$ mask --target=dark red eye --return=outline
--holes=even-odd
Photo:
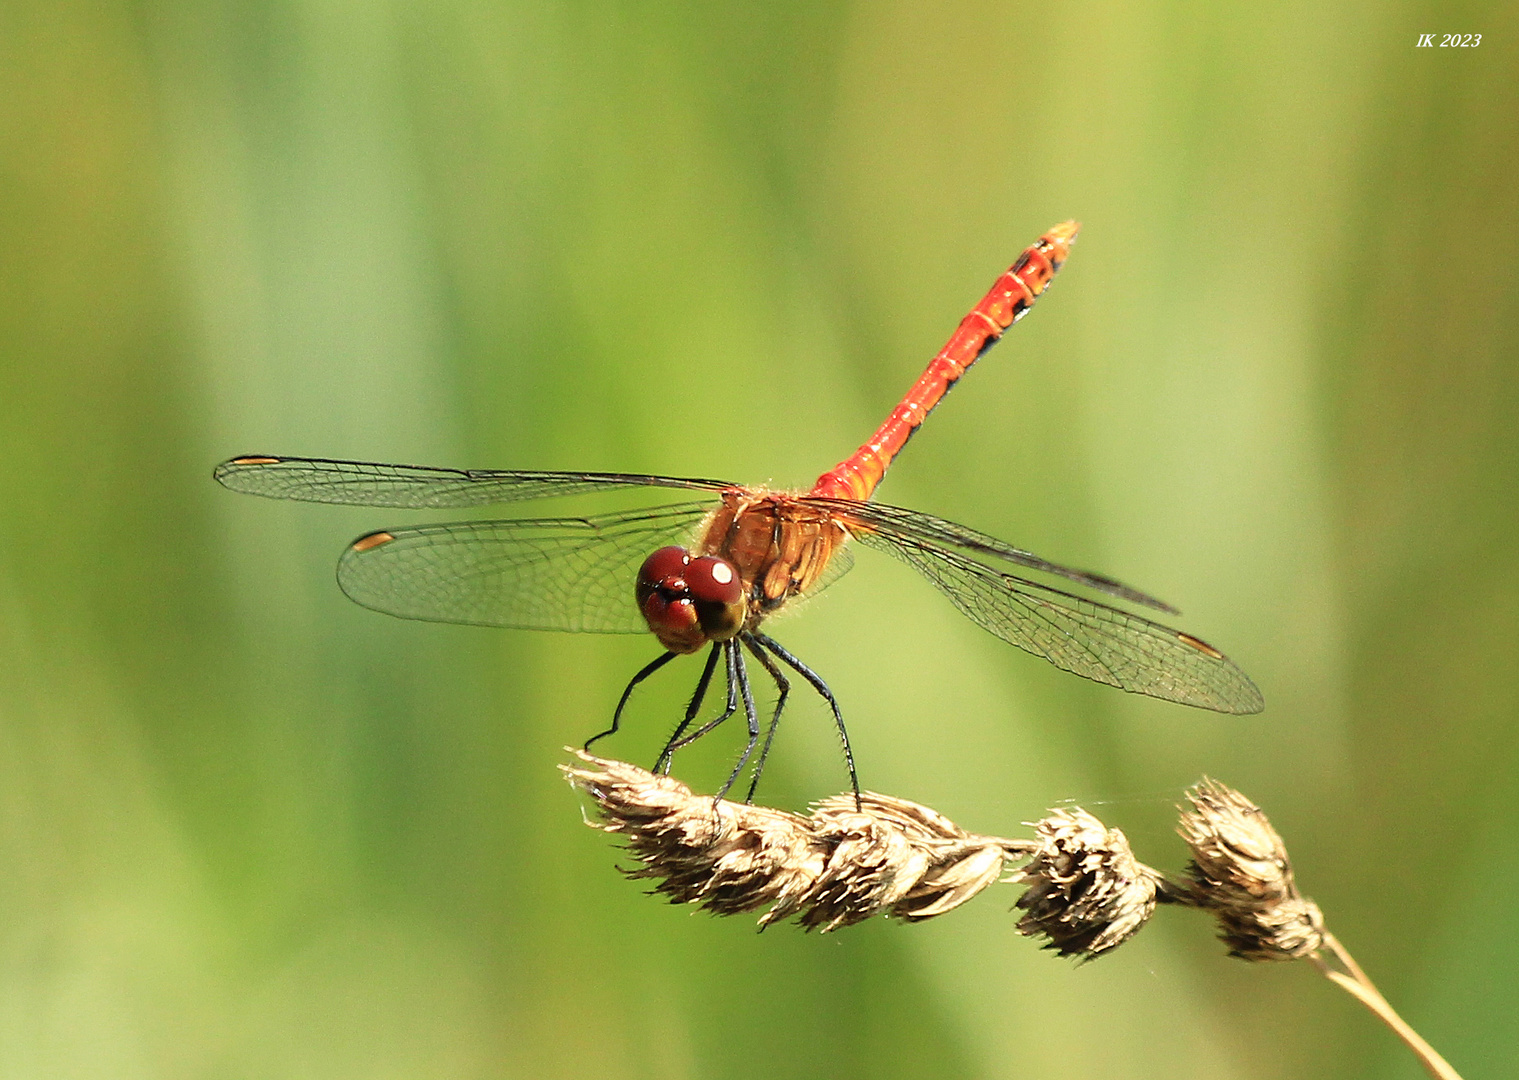
[[[726,606],[738,603],[742,595],[742,587],[737,574],[732,565],[725,560],[714,556],[704,556],[692,560],[685,566],[684,575],[692,597],[699,604],[709,603]]]
[[[640,566],[635,592],[639,608],[651,630],[670,651],[685,653],[694,651],[710,640],[728,640],[740,631],[745,615],[742,584],[732,564],[715,556],[692,558],[687,550],[672,545],[655,551]]]
[[[688,653],[700,648],[707,641],[685,577],[686,566],[690,560],[689,553],[677,546],[669,546],[653,552],[642,564],[636,581],[635,594],[639,607],[650,629],[667,649],[679,653]]]
[[[704,556],[690,561],[685,570],[685,577],[701,627],[712,640],[728,640],[738,633],[742,627],[746,613],[741,582],[733,565],[722,558],[711,556]]]
[[[686,550],[678,546],[667,546],[652,553],[643,563],[638,574],[638,585],[640,592],[640,603],[644,598],[642,590],[655,588],[683,577],[686,566],[690,559]]]

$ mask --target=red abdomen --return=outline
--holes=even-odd
[[[817,479],[811,495],[864,501],[869,499],[896,455],[930,412],[983,352],[996,342],[1009,326],[1025,315],[1068,256],[1080,224],[1070,220],[1052,228],[1022,254],[972,310],[880,428],[853,455]]]

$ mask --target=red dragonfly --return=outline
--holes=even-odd
[[[821,476],[808,493],[770,490],[715,480],[621,473],[464,470],[273,456],[243,456],[221,464],[214,477],[229,489],[274,498],[400,508],[456,508],[639,487],[705,492],[699,500],[587,517],[474,521],[378,531],[359,538],[342,554],[337,573],[342,591],[361,605],[403,618],[526,629],[609,633],[653,631],[665,651],[631,678],[608,727],[585,745],[616,732],[632,690],[675,657],[711,646],[694,694],[655,766],[668,771],[673,754],[733,716],[742,700],[749,742],[721,793],[726,794],[755,753],[761,730],[744,656],[747,649],[777,685],[778,696],[748,792],[751,800],[790,690],[783,665],[811,684],[831,708],[855,792],[860,786],[839,705],[822,678],[760,629],[766,618],[833,582],[851,567],[850,540],[899,559],[916,569],[980,627],[1066,671],[1132,692],[1226,713],[1254,713],[1264,708],[1259,690],[1238,667],[1204,640],[1097,600],[1032,580],[1008,569],[1032,570],[1135,605],[1177,615],[1175,608],[1109,577],[1058,565],[983,533],[924,513],[869,501],[889,465],[924,419],[973,363],[1030,309],[1065,260],[1080,226],[1070,221],[1050,229],[998,278],[880,428],[853,455]],[[719,662],[725,665],[727,705],[713,720],[694,726]]]

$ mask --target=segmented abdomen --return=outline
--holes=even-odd
[[[888,467],[925,418],[983,352],[990,348],[1012,324],[1025,315],[1068,256],[1079,229],[1079,222],[1069,221],[1053,227],[1022,253],[1016,262],[1000,276],[986,296],[966,315],[953,335],[879,429],[853,455],[818,478],[811,495],[862,501],[869,499]]]

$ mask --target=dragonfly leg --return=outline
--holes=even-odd
[[[759,780],[765,766],[773,741],[790,689],[790,684],[779,668],[769,656],[748,634],[743,636],[744,643],[764,667],[778,687],[778,696],[773,716],[752,775],[752,779],[745,798],[746,803],[752,803]]]
[[[654,771],[658,773],[668,773],[673,755],[673,747],[693,722],[703,703],[722,650],[721,643],[714,642],[709,652],[708,658],[682,720],[668,740],[656,763]]]
[[[637,672],[627,685],[617,705],[609,728],[593,736],[583,744],[583,749],[589,751],[591,745],[601,739],[616,733],[619,729],[621,715],[633,691],[641,682],[675,658],[676,653],[666,652]]]
[[[679,739],[673,739],[668,745],[664,756],[673,755],[673,752],[690,745],[725,721],[737,711],[738,697],[739,673],[742,669],[738,659],[738,653],[735,642],[730,640],[722,643],[727,666],[728,695],[724,712],[691,733]]]
[[[752,756],[759,739],[760,729],[758,716],[742,652],[735,641],[731,643],[732,652],[736,659],[736,667],[740,692],[744,703],[748,733],[748,740],[744,751],[726,782],[714,798],[714,805],[724,798],[742,773]]]
[[[830,706],[841,742],[857,808],[860,806],[860,790],[856,768],[846,728],[836,699],[823,679],[773,639],[761,633],[752,633],[754,640],[803,677]]]

